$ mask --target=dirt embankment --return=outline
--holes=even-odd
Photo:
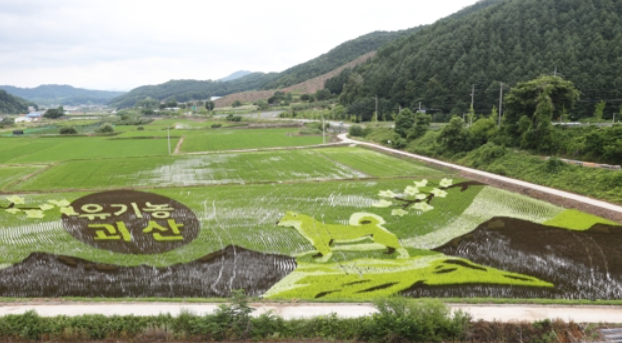
[[[362,56],[327,73],[306,81],[280,90],[284,92],[292,92],[294,91],[302,93],[314,93],[318,90],[323,89],[325,81],[339,74],[342,70],[356,66],[365,62],[369,59],[375,56],[376,52],[374,51]],[[234,101],[238,100],[244,103],[249,103],[264,99],[270,98],[276,90],[264,90],[260,91],[254,91],[230,94],[214,101],[216,108],[231,106]]]

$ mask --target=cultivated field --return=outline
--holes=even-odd
[[[195,152],[225,150],[237,150],[262,148],[302,146],[322,144],[322,136],[299,136],[297,128],[286,128],[284,129],[224,129],[214,130],[213,132],[192,134],[187,136],[182,147],[182,152]]]
[[[133,297],[227,297],[233,289],[245,288],[251,295],[277,299],[367,300],[386,295],[462,297],[590,299],[622,299],[622,229],[618,223],[457,177],[454,173],[356,147],[341,147],[249,152],[223,151],[228,150],[319,144],[322,137],[296,136],[296,129],[201,129],[201,122],[191,122],[170,134],[184,138],[181,152],[217,151],[213,153],[167,156],[167,139],[121,139],[113,137],[41,138],[0,138],[0,238],[0,295],[37,297],[80,296]],[[177,120],[164,125],[179,125]]]

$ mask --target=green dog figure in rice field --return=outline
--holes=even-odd
[[[368,213],[354,213],[350,218],[349,225],[331,224],[326,224],[316,220],[306,215],[300,214],[293,212],[287,212],[277,225],[283,227],[290,227],[294,228],[309,241],[317,250],[319,254],[312,256],[315,258],[322,257],[317,261],[326,262],[332,257],[332,250],[331,246],[335,243],[351,243],[370,239],[377,243],[387,247],[387,254],[399,253],[398,258],[404,259],[409,257],[408,252],[401,245],[397,237],[382,226],[385,222],[382,217]]]

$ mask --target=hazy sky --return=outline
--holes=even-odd
[[[147,1],[139,0],[0,0],[0,84],[24,87],[35,87],[42,84],[66,84],[91,89],[128,90],[141,85],[162,83],[172,79],[218,79],[238,70],[263,71],[281,71],[316,57],[346,41],[377,30],[394,31],[431,23],[476,2],[476,0],[441,0],[433,1],[411,0],[358,1],[342,0],[287,1],[273,0],[226,0],[222,1],[206,0]]]

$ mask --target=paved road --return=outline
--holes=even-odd
[[[537,320],[552,319],[559,319],[581,323],[622,323],[622,306],[554,306],[532,305],[448,305],[454,310],[461,310],[472,315],[474,320],[499,321],[505,322],[520,321],[532,322]],[[6,304],[0,305],[0,316],[11,314],[20,314],[32,309],[42,316],[53,316],[64,315],[73,316],[87,314],[151,316],[166,312],[176,317],[183,309],[199,315],[211,313],[217,308],[217,304],[186,304],[164,303],[120,303],[116,304],[104,303],[84,304],[75,304],[30,305],[26,304]],[[347,318],[367,316],[377,311],[369,304],[252,304],[257,310],[253,313],[254,317],[270,311],[286,319],[301,318],[308,318],[318,316],[325,316],[334,313],[341,317]]]
[[[374,148],[409,157],[443,166],[457,170],[463,171],[512,184],[522,187],[535,190],[573,200],[594,206],[617,212],[622,213],[622,206],[615,205],[607,202],[567,192],[523,181],[497,175],[478,170],[465,167],[459,165],[453,164],[423,156],[389,148],[376,144],[353,140],[347,137],[347,134],[342,134],[338,137],[346,143],[354,143],[360,145],[370,146]]]

